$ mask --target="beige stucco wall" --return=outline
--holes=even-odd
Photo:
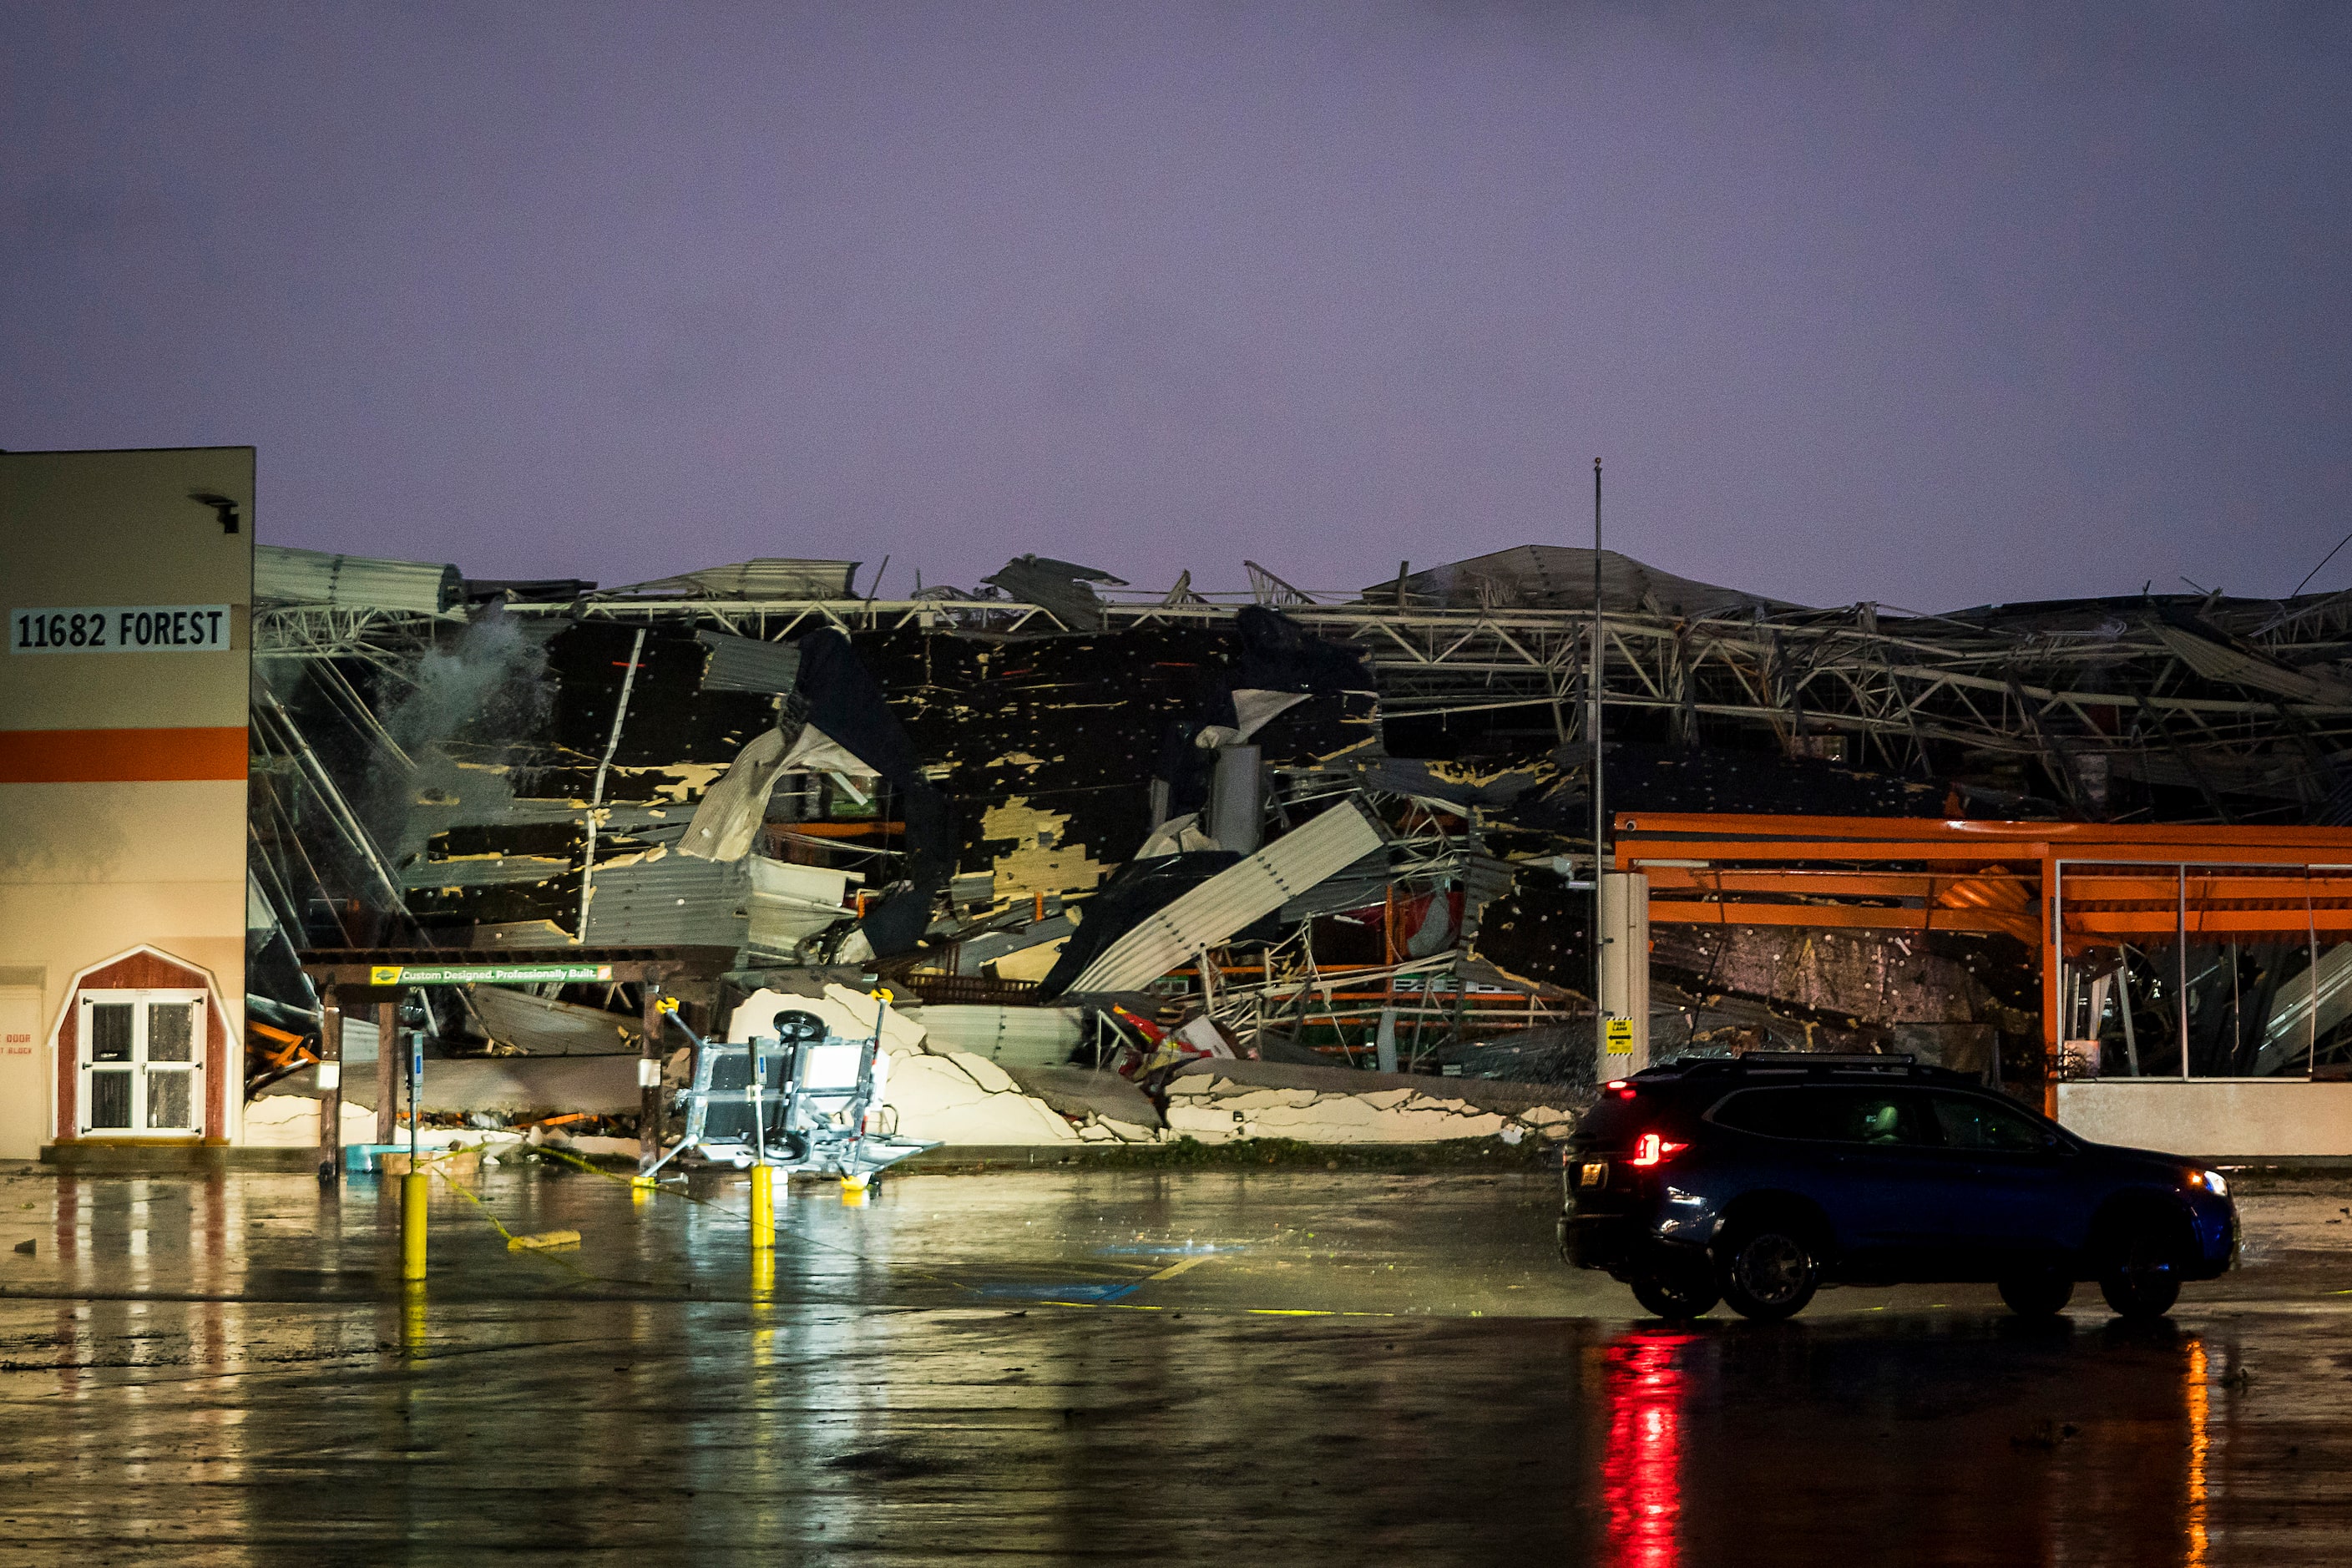
[[[235,1138],[241,1099],[247,787],[242,776],[170,780],[85,776],[23,783],[26,758],[80,755],[74,742],[92,731],[213,731],[217,754],[225,732],[248,724],[255,457],[249,447],[0,454],[0,610],[85,606],[229,605],[231,646],[224,650],[0,655],[0,972],[19,984],[37,975],[45,1049],[76,973],[143,943],[211,972],[233,1026],[227,1127],[206,1127],[208,1138]],[[237,502],[239,531],[225,534],[215,508],[190,498],[199,490]],[[53,1138],[56,1062],[43,1058],[44,1126]],[[23,741],[24,731],[73,731],[60,747]],[[155,770],[172,772],[173,742],[158,737]],[[5,1077],[0,1093],[26,1093],[21,1078]],[[131,773],[148,748],[132,744]]]
[[[2061,1083],[2057,1115],[2063,1126],[2095,1142],[2217,1159],[2238,1157],[2352,1156],[2352,1083],[2312,1082],[2301,1079],[2244,1080],[2114,1079]]]

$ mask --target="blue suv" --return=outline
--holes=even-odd
[[[1607,1084],[1564,1150],[1562,1258],[1629,1284],[1643,1309],[1664,1318],[1696,1317],[1721,1300],[1749,1319],[1784,1319],[1802,1310],[1821,1285],[1992,1281],[2011,1310],[2029,1317],[2053,1316],[2067,1304],[2078,1281],[2096,1280],[2109,1307],[2126,1318],[2158,1318],[2172,1309],[2181,1282],[2218,1277],[2235,1261],[2238,1218],[2221,1173],[2172,1155],[2089,1143],[1967,1075],[1916,1064],[1906,1057],[1752,1054],[1743,1058],[1683,1059]]]

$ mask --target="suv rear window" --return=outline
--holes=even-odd
[[[1773,1137],[1880,1145],[1922,1145],[1937,1142],[1916,1094],[1906,1089],[1833,1085],[1755,1089],[1734,1093],[1710,1114],[1717,1124]]]

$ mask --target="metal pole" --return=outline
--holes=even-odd
[[[341,1083],[343,1015],[337,988],[331,983],[321,992],[321,1026],[320,1060],[314,1073],[319,1092],[318,1179],[322,1185],[331,1185],[339,1182],[341,1159],[340,1131],[341,1093]]]
[[[2185,1081],[2189,1078],[2189,1041],[2186,911],[2186,867],[2185,863],[2178,865],[2177,942],[2177,978],[2179,994],[2176,1000],[2180,1060],[2180,1077]]]
[[[2121,1015],[2126,1055],[2128,1075],[2136,1079],[2142,1075],[2137,1044],[2130,986],[2130,951],[2127,944],[2119,944],[2119,1011]]]
[[[2316,1019],[2318,1005],[2317,966],[2319,954],[2316,942],[2315,924],[2310,868],[2305,866],[2307,937],[2309,958],[2307,984],[2309,1003],[2307,1023],[2306,1078],[2315,1077]]]
[[[604,788],[612,760],[617,749],[647,630],[642,626],[637,629],[617,702],[614,721],[594,777],[586,825],[580,919],[576,942],[585,944],[588,939],[594,857]]]
[[[1591,965],[1596,1068],[1606,1048],[1606,1021],[1601,1002],[1606,937],[1602,930],[1602,884],[1606,820],[1603,794],[1602,712],[1601,685],[1605,656],[1602,608],[1603,580],[1602,570],[1601,461],[1596,458],[1593,464],[1593,572],[1592,637],[1588,680],[1588,713],[1593,847]]]

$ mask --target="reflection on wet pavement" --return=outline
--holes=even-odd
[[[2352,1247],[2335,1251],[2326,1184],[2247,1204],[2251,1268],[2189,1293],[2173,1323],[2126,1331],[2084,1296],[2062,1324],[2021,1324],[1977,1288],[1832,1292],[1791,1324],[1641,1322],[1624,1289],[1549,1257],[1550,1187],[1538,1178],[1223,1173],[903,1177],[851,1210],[829,1188],[797,1188],[771,1262],[756,1273],[739,1182],[648,1194],[592,1174],[491,1173],[479,1198],[510,1231],[581,1230],[578,1250],[514,1254],[466,1197],[437,1194],[432,1282],[404,1294],[396,1281],[397,1205],[365,1182],[325,1195],[302,1177],[78,1179],[20,1171],[0,1177],[0,1561],[289,1563],[506,1559],[834,1563],[1139,1561],[1683,1563],[2300,1563],[2352,1559],[2345,1491]]]

